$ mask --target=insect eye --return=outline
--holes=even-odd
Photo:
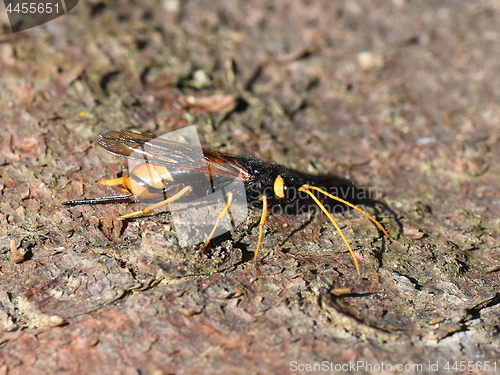
[[[285,197],[285,193],[284,191],[285,189],[284,182],[283,178],[279,175],[275,178],[273,189],[274,190],[274,194],[279,198],[283,198]]]

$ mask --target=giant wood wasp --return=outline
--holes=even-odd
[[[243,181],[246,194],[247,203],[254,206],[257,202],[261,207],[258,238],[253,260],[257,262],[263,236],[263,230],[268,214],[269,206],[284,206],[295,203],[300,199],[299,192],[308,197],[323,211],[338,232],[350,253],[353,259],[357,272],[361,276],[359,264],[352,248],[335,219],[319,198],[314,195],[314,191],[343,204],[363,214],[379,228],[388,239],[390,236],[381,223],[361,208],[310,183],[299,173],[285,167],[264,161],[251,155],[231,155],[204,148],[200,150],[190,144],[176,142],[130,131],[112,131],[98,136],[98,144],[110,153],[140,162],[129,173],[117,178],[99,180],[98,183],[107,186],[118,186],[125,190],[127,194],[63,202],[67,205],[104,203],[134,202],[155,200],[157,202],[143,209],[120,217],[126,219],[148,213],[162,206],[178,201],[200,198],[210,193],[204,185],[196,183],[197,179],[209,180],[212,191],[227,188],[234,180]],[[210,233],[201,248],[201,252],[205,251],[222,219],[228,214],[233,203],[233,193],[229,191],[225,194],[226,202]]]

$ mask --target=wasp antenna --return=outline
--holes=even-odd
[[[330,198],[340,202],[344,204],[361,213],[376,225],[384,234],[387,238],[391,238],[389,234],[379,221],[378,221],[373,217],[365,211],[357,206],[343,199],[329,193],[315,186],[307,184],[304,184],[299,190],[306,192],[310,195],[309,190],[313,190],[317,191]]]
[[[298,190],[308,194],[315,202],[330,220],[340,235],[342,239],[346,245],[353,259],[358,275],[362,277],[358,261],[353,250],[339,226],[332,216],[324,206],[319,200],[309,189],[309,187],[314,187],[306,184],[301,186]]]

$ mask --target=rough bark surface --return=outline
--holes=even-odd
[[[479,365],[499,359],[500,300],[499,201],[500,67],[500,2],[492,1],[371,2],[318,0],[306,1],[87,1],[61,18],[25,32],[11,34],[3,7],[0,13],[0,241],[0,374],[263,374],[320,373],[327,368],[333,373],[438,373],[446,373],[458,361],[469,361],[466,373],[480,373]],[[207,255],[199,256],[196,247],[180,248],[167,212],[123,222],[114,218],[135,208],[129,205],[65,207],[62,201],[117,193],[94,183],[97,179],[116,176],[125,167],[125,160],[103,152],[96,144],[96,135],[111,130],[132,129],[159,135],[195,123],[205,145],[228,153],[249,153],[305,173],[342,177],[377,194],[378,204],[366,208],[384,223],[394,240],[384,240],[368,220],[352,210],[334,214],[358,255],[364,277],[360,279],[339,236],[322,214],[269,217],[259,267],[250,262],[257,235],[256,219],[251,217],[236,232],[214,243]]]

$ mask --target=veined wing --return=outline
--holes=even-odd
[[[112,131],[98,136],[98,144],[109,152],[119,156],[123,156],[137,161],[146,162],[171,168],[177,168],[190,171],[202,173],[210,173],[211,175],[232,178],[236,180],[248,181],[251,177],[248,171],[239,163],[238,163],[233,155],[221,153],[205,148],[200,149],[192,145],[185,143],[180,143],[161,138],[156,138],[152,136],[124,130],[125,131]]]

